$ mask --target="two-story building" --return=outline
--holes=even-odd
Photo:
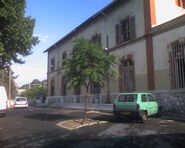
[[[185,89],[185,0],[114,0],[107,6],[98,12],[87,20],[46,50],[44,51],[48,53],[48,96],[57,96],[76,95],[83,94],[85,90],[81,87],[73,90],[66,90],[67,86],[64,81],[64,74],[65,72],[63,59],[67,58],[73,48],[73,43],[72,41],[74,37],[81,37],[88,38],[101,43],[103,49],[107,48],[110,54],[112,53],[118,55],[120,58],[120,62],[116,69],[120,74],[119,78],[115,81],[111,81],[105,88],[100,88],[95,86],[91,89],[91,93],[105,93],[108,86],[111,93],[134,91],[162,90],[177,89]]]

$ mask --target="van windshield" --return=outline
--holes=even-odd
[[[26,99],[24,98],[16,98],[16,101],[26,101]]]
[[[118,102],[135,102],[137,98],[137,94],[127,94],[125,95],[120,95],[118,99]]]

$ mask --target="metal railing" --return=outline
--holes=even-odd
[[[71,95],[67,96],[48,96],[46,100],[46,104],[49,105],[55,105],[70,104],[68,103],[73,104],[83,104],[85,101],[85,95]],[[89,95],[87,102],[88,105],[92,105],[95,104],[93,105],[109,104],[113,104],[114,101],[116,96],[118,95],[118,93],[114,93],[109,95],[110,98],[108,99],[111,101],[108,101],[107,96],[107,94],[93,94]]]

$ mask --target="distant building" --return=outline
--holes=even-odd
[[[101,43],[103,49],[108,48],[109,52],[120,56],[120,64],[116,67],[120,74],[119,80],[110,83],[110,93],[121,92],[156,90],[176,89],[185,88],[185,0],[114,0],[114,1],[91,17],[60,40],[46,50],[45,52],[48,52],[48,96],[60,96],[82,94],[84,93],[84,89],[80,87],[74,90],[67,91],[64,81],[64,66],[63,59],[67,58],[73,48],[72,43],[72,39],[78,36],[88,38]],[[92,86],[91,93],[106,93],[106,87],[102,89],[97,86]]]

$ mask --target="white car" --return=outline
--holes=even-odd
[[[4,86],[0,86],[0,115],[5,116],[8,108],[8,101],[6,91]]]
[[[28,107],[28,102],[26,97],[16,97],[15,102],[15,103],[14,107],[16,108],[23,107]]]

